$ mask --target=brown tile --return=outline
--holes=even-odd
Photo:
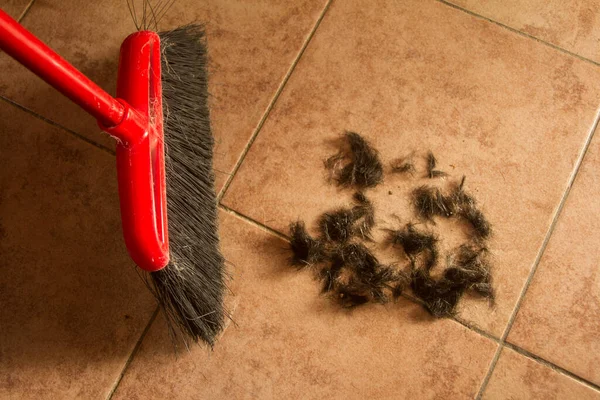
[[[449,2],[516,29],[592,60],[600,63],[600,9],[598,0],[580,0],[576,2],[562,1],[528,0],[489,0],[485,1],[471,0],[449,0]]]
[[[594,216],[600,215],[600,180],[596,172],[600,166],[600,138],[595,136],[586,155],[560,217],[512,328],[508,340],[574,373],[600,385],[600,373],[598,366],[600,359],[600,271],[598,267],[600,256],[597,251],[597,245],[600,239],[600,229]]]
[[[122,242],[114,163],[114,157],[0,101],[0,156],[3,166],[0,170],[0,291],[0,398],[21,399],[105,398],[110,391],[155,308],[155,302],[134,269]]]
[[[0,9],[4,11],[9,14],[12,18],[18,19],[26,8],[28,4],[29,4],[31,0],[3,0],[0,5]]]
[[[503,399],[519,400],[532,399],[574,399],[583,400],[600,399],[600,392],[565,375],[553,369],[521,355],[510,349],[504,348],[482,399],[498,400]]]
[[[429,148],[438,156],[440,168],[451,173],[454,181],[467,174],[466,187],[475,194],[496,229],[491,248],[495,255],[495,273],[498,296],[497,307],[491,312],[485,302],[469,302],[461,316],[498,336],[502,333],[540,247],[594,119],[600,96],[600,71],[591,65],[440,3],[414,0],[405,2],[377,2],[368,8],[358,1],[335,2],[329,10],[255,142],[224,200],[224,204],[282,232],[291,220],[302,217],[312,224],[321,213],[335,206],[349,203],[350,192],[337,190],[326,183],[323,160],[335,151],[330,142],[346,128],[361,132],[378,148],[385,163],[415,150],[422,154]],[[405,194],[412,185],[427,183],[422,172],[414,181],[388,174],[385,184],[370,194],[376,205],[382,228],[395,222],[390,214],[396,213],[405,221],[412,217]],[[449,224],[447,228],[460,238],[458,225]]]
[[[237,399],[288,399],[441,398],[472,398],[476,392],[496,348],[495,343],[451,321],[431,321],[419,308],[405,300],[400,304],[385,306],[368,306],[344,313],[325,298],[318,295],[319,287],[308,271],[299,272],[287,267],[287,254],[284,250],[285,242],[231,215],[222,213],[221,226],[222,248],[227,259],[235,266],[234,289],[237,305],[233,313],[234,322],[227,329],[212,353],[197,346],[175,358],[163,319],[156,319],[116,392],[114,399],[177,398]]]
[[[169,29],[194,21],[206,22],[210,61],[211,118],[216,141],[215,162],[218,189],[224,183],[305,40],[325,6],[326,0],[305,0],[290,2],[274,0],[233,1],[212,0],[207,1],[177,0],[161,23],[161,29]],[[135,28],[124,0],[96,2],[77,0],[54,1],[38,0],[25,19],[24,25],[108,92],[113,94],[115,90],[119,45]],[[0,67],[4,72],[0,77],[0,94],[13,100],[60,124],[110,148],[114,146],[113,140],[99,130],[94,120],[4,54],[0,56]]]

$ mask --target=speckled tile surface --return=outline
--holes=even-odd
[[[202,348],[193,348],[191,352],[174,358],[164,323],[160,318],[155,321],[117,390],[114,399],[178,398],[235,399],[303,399],[424,398],[473,398],[497,344],[451,321],[432,321],[416,306],[407,302],[401,307],[370,306],[350,312],[341,310],[326,298],[318,296],[319,286],[307,271],[300,273],[288,267],[285,242],[231,215],[223,213],[221,220],[222,249],[227,259],[235,268],[233,291],[236,297],[233,320],[212,353]]]
[[[382,160],[387,163],[414,150],[421,154],[430,148],[438,158],[441,169],[452,174],[454,180],[467,175],[466,186],[479,200],[483,210],[495,227],[495,234],[490,245],[495,261],[495,275],[498,297],[497,306],[491,311],[485,302],[466,302],[461,316],[498,337],[502,334],[545,236],[596,116],[600,94],[600,71],[593,66],[438,2],[379,2],[365,9],[360,2],[346,1],[333,4],[235,178],[224,199],[225,205],[283,232],[290,221],[301,218],[312,224],[322,212],[349,201],[351,193],[339,191],[327,183],[322,161],[336,151],[329,142],[346,129],[354,130],[365,135],[381,153]],[[414,185],[427,183],[420,173],[415,180],[389,175],[385,184],[371,193],[384,228],[395,222],[391,215],[396,212],[405,222],[410,216],[405,191]]]
[[[502,353],[486,391],[482,398],[491,400],[510,399],[570,399],[593,400],[600,399],[600,392],[566,375],[547,366],[519,354],[512,350],[505,348]]]
[[[4,54],[0,54],[0,95],[33,112],[27,113],[0,99],[0,300],[0,398],[105,399],[366,399],[473,399],[600,398],[600,377],[598,373],[600,294],[595,216],[599,213],[597,168],[600,148],[594,133],[600,110],[600,68],[597,64],[597,13],[594,1],[452,1],[467,12],[440,1],[276,0],[177,0],[161,22],[163,30],[195,20],[205,23],[210,57],[210,103],[215,140],[216,189],[227,188],[220,207],[221,246],[232,278],[226,303],[233,317],[212,351],[198,345],[175,354],[162,314],[151,320],[156,305],[127,255],[121,233],[112,140],[101,133],[92,120]],[[287,233],[288,224],[301,217],[314,233],[317,216],[335,207],[350,205],[353,191],[328,184],[323,160],[337,151],[334,141],[345,129],[360,132],[377,148],[388,172],[392,161],[412,153],[418,169],[414,176],[386,175],[382,186],[365,191],[376,207],[376,240],[388,229],[416,219],[408,198],[413,188],[424,183],[447,188],[466,175],[466,186],[492,224],[491,250],[497,296],[496,306],[467,295],[460,304],[458,320],[432,318],[417,304],[404,298],[384,305],[372,304],[345,311],[324,295],[310,271],[290,269],[288,244],[272,231]],[[119,43],[135,28],[124,1],[36,0],[22,22],[108,91],[114,92]],[[442,254],[467,240],[468,225],[440,220],[426,227],[440,235]],[[423,156],[431,149],[448,178],[426,179]],[[29,1],[0,0],[0,6],[18,17]],[[386,263],[402,260],[387,247],[371,244]],[[229,185],[224,184],[240,160],[241,166]],[[512,320],[507,347],[502,337]]]
[[[600,386],[600,372],[597,367],[600,360],[600,270],[598,266],[600,261],[597,245],[600,239],[600,230],[596,218],[600,213],[600,180],[596,172],[600,165],[600,141],[596,135],[590,146],[546,250],[509,335],[508,340]]]
[[[596,0],[582,0],[572,1],[550,0],[488,0],[484,1],[474,0],[450,0],[449,2],[506,25],[574,53],[600,63],[600,3]]]
[[[122,241],[114,159],[111,155],[0,101],[0,156],[3,166],[0,171],[0,268],[2,275],[0,282],[0,399],[41,399],[106,398],[157,305],[134,269]]]
[[[14,18],[17,19],[22,15],[31,0],[3,0],[0,3],[0,9],[4,11]]]

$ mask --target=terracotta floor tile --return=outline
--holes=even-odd
[[[0,157],[3,166],[0,171],[0,294],[0,399],[41,399],[106,398],[155,308],[155,302],[134,269],[123,245],[113,156],[0,101]]]
[[[600,215],[600,179],[597,174],[600,163],[600,138],[595,136],[585,158],[563,210],[510,333],[508,340],[580,376],[600,385],[600,314],[600,255],[597,250],[597,245],[600,240],[600,228],[595,217]]]
[[[24,11],[31,0],[3,0],[0,4],[0,8],[7,13],[12,17],[16,19],[16,18],[20,17],[21,13]]]
[[[233,314],[234,323],[229,326],[212,353],[200,347],[194,347],[190,352],[174,357],[163,319],[156,319],[116,392],[114,399],[179,398],[230,399],[323,399],[472,398],[476,392],[496,348],[495,343],[451,321],[431,321],[419,308],[405,300],[400,304],[385,306],[368,306],[349,312],[342,311],[327,299],[318,295],[319,286],[307,271],[299,272],[287,267],[286,243],[231,215],[222,213],[221,224],[222,247],[226,257],[235,267],[234,291],[237,304]]]
[[[600,63],[600,2],[596,0],[579,0],[574,2],[558,0],[488,0],[484,1],[472,0],[449,0],[449,2],[506,25],[540,39]]]
[[[210,58],[210,82],[212,122],[216,141],[215,166],[219,188],[227,178],[263,114],[326,4],[326,0],[305,0],[290,2],[275,0],[213,0],[207,1],[177,0],[161,23],[161,29],[168,29],[197,20],[206,23]],[[49,1],[38,0],[23,21],[24,25],[111,94],[115,89],[119,45],[135,28],[124,0],[93,2],[78,0]],[[100,132],[94,120],[4,54],[0,56],[0,94],[32,109],[36,112],[111,148],[115,145],[112,139]]]
[[[461,316],[500,337],[541,245],[595,118],[600,98],[600,70],[589,64],[438,2],[413,0],[405,2],[378,2],[367,8],[359,1],[335,2],[329,10],[256,140],[224,199],[224,204],[280,231],[285,231],[290,221],[300,217],[312,224],[322,212],[350,201],[350,192],[337,190],[327,183],[322,160],[336,151],[330,142],[345,129],[361,132],[378,148],[385,163],[416,149],[422,154],[429,148],[437,155],[441,169],[450,172],[458,180],[462,174],[467,175],[466,187],[475,194],[496,230],[491,248],[495,255],[495,274],[499,300],[496,309],[490,312],[485,302],[469,302]],[[410,185],[428,183],[425,179],[410,180],[388,174],[386,184],[369,194],[376,203],[379,221],[394,223],[393,212],[405,220],[411,216],[405,194]],[[451,225],[450,230],[458,231],[458,226]]]
[[[490,400],[511,399],[572,399],[585,400],[600,399],[600,392],[573,379],[553,369],[524,356],[508,348],[504,348],[482,399]]]

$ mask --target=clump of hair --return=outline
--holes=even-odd
[[[437,165],[437,160],[436,158],[431,151],[429,151],[426,156],[427,164],[427,175],[430,179],[439,177],[443,177],[447,176],[447,173],[435,169]]]
[[[331,212],[324,213],[319,219],[318,225],[323,239],[328,242],[335,242],[342,243],[346,242],[356,235],[359,235],[362,239],[371,240],[371,231],[375,224],[374,206],[362,192],[356,192],[353,198],[356,204],[352,209],[345,208],[341,208]]]
[[[420,231],[416,229],[414,223],[408,223],[403,230],[388,230],[388,242],[395,246],[401,246],[412,263],[420,262],[424,268],[428,271],[434,268],[437,263],[439,254],[437,246],[438,238],[433,233]]]
[[[349,308],[369,302],[387,303],[391,297],[398,298],[408,283],[408,277],[401,271],[397,271],[393,266],[382,265],[367,247],[360,243],[349,243],[335,247],[331,253],[331,265],[321,270],[320,277],[323,281],[322,293],[331,292],[333,297],[344,307]],[[345,275],[345,280],[340,278]]]
[[[370,299],[368,295],[367,295],[363,286],[358,284],[351,280],[350,282],[346,283],[340,285],[334,295],[340,305],[344,308],[352,308],[368,303]]]
[[[468,291],[494,302],[495,296],[485,241],[491,234],[491,225],[477,206],[476,200],[464,190],[465,177],[448,191],[428,185],[417,187],[412,191],[411,198],[415,212],[422,222],[426,221],[434,223],[434,217],[462,219],[472,227],[470,242],[455,249],[446,259],[446,267],[437,272],[439,257],[438,236],[428,230],[418,229],[414,223],[409,223],[399,230],[388,230],[388,242],[396,247],[401,247],[410,264],[410,272],[405,272],[394,264],[384,266],[362,241],[372,240],[371,233],[375,225],[375,213],[373,204],[365,195],[363,189],[375,186],[383,181],[383,168],[377,151],[357,133],[347,132],[343,135],[344,148],[323,162],[330,173],[330,177],[341,186],[357,188],[352,205],[325,213],[317,220],[321,235],[315,239],[307,233],[304,223],[299,221],[290,225],[291,240],[290,244],[293,254],[292,263],[300,268],[311,265],[320,264],[315,274],[322,284],[321,292],[328,295],[344,308],[353,308],[370,302],[385,303],[401,296],[406,288],[410,287],[414,295],[433,316],[440,317],[454,316],[461,297]],[[413,155],[392,161],[391,173],[415,174]],[[428,179],[446,176],[445,172],[437,170],[437,161],[431,150],[426,156]]]
[[[341,242],[345,242],[353,236],[354,232],[354,224],[356,220],[356,217],[353,211],[349,209],[342,208],[334,211],[324,213],[320,218],[318,223],[323,239],[327,241]]]
[[[323,284],[322,288],[321,293],[326,293],[332,291],[337,288],[338,282],[338,278],[340,277],[344,264],[337,262],[325,267],[320,271],[318,277],[322,280]]]
[[[401,158],[394,160],[391,164],[391,172],[399,174],[407,174],[414,175],[416,169],[411,156],[406,156],[408,157]]]
[[[415,212],[419,218],[426,220],[433,221],[433,216],[451,217],[454,213],[452,204],[447,197],[443,195],[439,189],[429,186],[424,185],[416,188],[412,193],[412,200]]]
[[[361,243],[348,243],[350,244],[343,245],[334,250],[332,258],[334,263],[338,262],[347,266],[355,273],[360,274],[374,272],[380,264],[376,257],[366,246]]]
[[[426,309],[435,317],[448,317],[455,315],[457,305],[460,299],[466,291],[470,291],[493,302],[495,298],[495,294],[492,285],[490,266],[485,256],[487,250],[483,248],[478,248],[468,245],[461,245],[449,259],[448,264],[441,278],[433,278],[427,268],[419,268],[413,263],[410,286],[413,292],[423,303]]]
[[[460,216],[468,222],[472,226],[474,235],[478,240],[487,239],[491,234],[491,224],[487,220],[483,213],[479,210],[475,208],[470,208],[460,213]]]
[[[487,249],[484,247],[477,247],[470,245],[461,245],[449,259],[448,266],[444,272],[444,278],[449,281],[464,288],[466,290],[471,290],[483,297],[488,299],[493,302],[495,298],[495,293],[493,289],[492,282],[491,267],[487,258]]]
[[[356,206],[352,210],[356,219],[360,219],[361,221],[356,228],[356,232],[365,240],[371,240],[371,231],[375,224],[375,214],[373,205],[369,199],[361,192],[356,192],[353,197],[354,201],[356,202]]]
[[[290,248],[292,251],[291,263],[301,268],[307,266],[323,262],[327,257],[325,246],[321,241],[310,236],[306,230],[305,224],[301,221],[298,221],[291,224],[289,228],[291,237],[290,244]]]
[[[332,171],[333,177],[339,185],[347,187],[354,186],[365,188],[374,187],[383,181],[383,167],[377,151],[362,137],[358,133],[352,132],[346,132],[344,138],[348,145],[349,151],[347,155],[342,151],[331,157],[325,161],[325,166]],[[348,163],[342,167],[341,164],[344,159],[349,159]]]
[[[410,286],[414,294],[422,301],[424,306],[430,314],[436,317],[449,317],[455,315],[458,302],[464,291],[460,287],[453,285],[445,279],[436,279],[431,276],[429,272],[424,269],[413,267]]]
[[[492,230],[491,225],[485,216],[477,207],[476,200],[470,195],[464,191],[465,176],[463,176],[459,185],[454,188],[450,196],[446,197],[446,202],[450,204],[454,214],[463,219],[472,226],[475,239],[482,240],[489,238],[491,236]]]
[[[330,182],[335,181],[340,172],[344,165],[344,161],[346,158],[343,151],[339,151],[339,152],[331,156],[324,160],[324,164],[325,168],[329,171],[329,175],[328,180]]]
[[[401,295],[408,282],[405,274],[401,271],[397,271],[391,266],[381,265],[374,271],[366,272],[357,277],[367,287],[370,298],[375,302],[383,304],[387,303],[389,301],[390,295],[395,299]]]
[[[391,244],[401,246],[406,254],[409,256],[415,256],[418,254],[435,246],[438,240],[436,236],[431,233],[427,233],[418,231],[413,223],[408,223],[403,230],[389,230],[388,239]]]

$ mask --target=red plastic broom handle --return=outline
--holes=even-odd
[[[123,120],[125,109],[124,105],[103,90],[71,65],[18,23],[5,12],[0,9],[0,48],[81,107],[104,125],[109,127],[117,125]]]
[[[4,12],[0,9],[0,49],[7,53],[96,118],[101,128],[117,139],[116,154],[123,233],[128,250],[133,260],[144,270],[155,271],[165,267],[170,259],[168,242],[162,98],[160,38],[155,32],[137,32],[129,36],[121,46],[117,92],[119,99],[113,98],[58,55]]]

